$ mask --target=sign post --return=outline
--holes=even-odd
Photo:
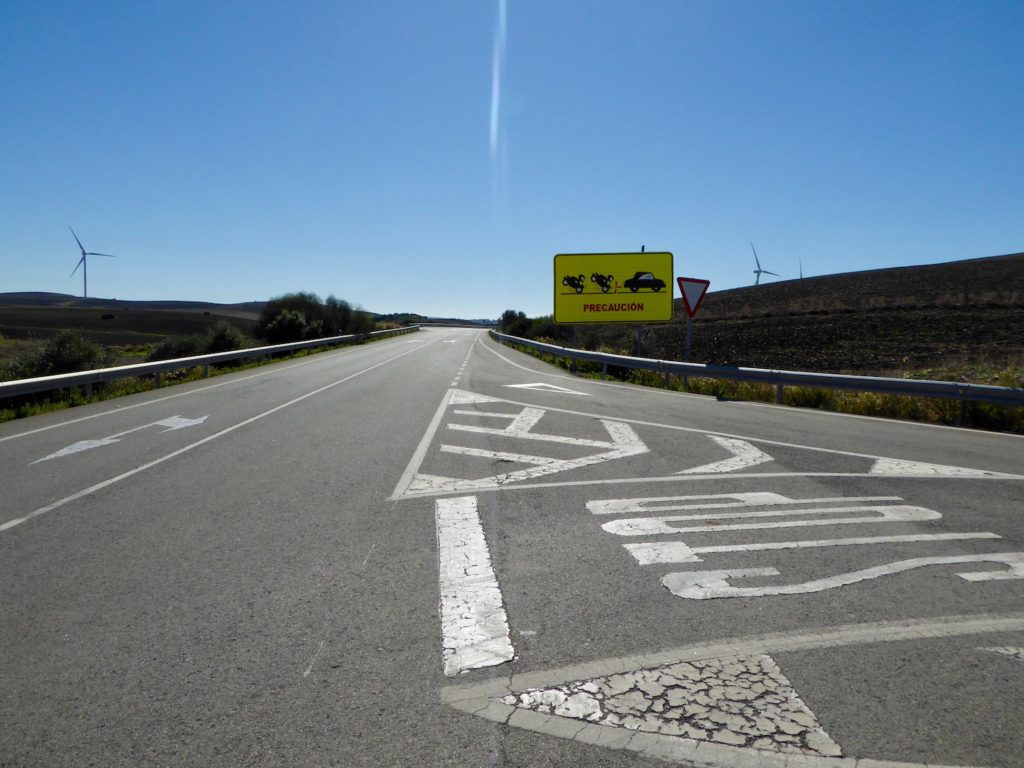
[[[685,309],[687,313],[686,334],[683,362],[689,362],[692,339],[692,318],[697,314],[710,284],[708,280],[694,278],[678,277],[677,282],[681,292]]]

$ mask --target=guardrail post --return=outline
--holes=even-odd
[[[155,388],[160,388],[162,385],[162,372],[158,371],[155,374]]]
[[[777,384],[776,399],[777,404],[784,404],[784,387],[781,383]]]
[[[92,397],[93,393],[93,388],[92,383],[86,383],[83,387],[83,393],[85,398],[88,399]]]
[[[202,373],[203,378],[208,378],[209,376],[209,372],[210,368],[209,364],[204,364],[203,369],[203,375]]]
[[[956,424],[958,427],[962,427],[964,424],[966,412],[966,400],[961,399],[959,402],[959,406]],[[962,394],[962,391],[959,393]]]
[[[606,379],[607,371],[607,363],[602,363],[601,377],[600,377],[602,381]]]

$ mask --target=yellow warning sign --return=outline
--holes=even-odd
[[[554,257],[554,322],[559,323],[650,323],[667,322],[673,319],[673,254],[669,252],[642,252],[638,253],[559,254]]]

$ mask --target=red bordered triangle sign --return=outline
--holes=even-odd
[[[677,280],[682,296],[686,312],[692,318],[696,315],[700,307],[710,284],[709,280],[694,278],[678,277]]]

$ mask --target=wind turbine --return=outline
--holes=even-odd
[[[779,274],[766,270],[762,269],[757,256],[756,250],[751,242],[751,246],[755,257],[756,269],[754,270],[755,278],[755,286],[759,286],[759,279],[762,274],[767,274],[776,276],[780,276]]]
[[[77,271],[80,265],[83,269],[83,298],[87,298],[87,256],[91,255],[96,256],[101,256],[115,258],[117,257],[113,255],[93,252],[86,252],[84,248],[71,227],[69,225],[69,229],[72,233],[81,251],[81,258],[71,274],[72,277]]]

